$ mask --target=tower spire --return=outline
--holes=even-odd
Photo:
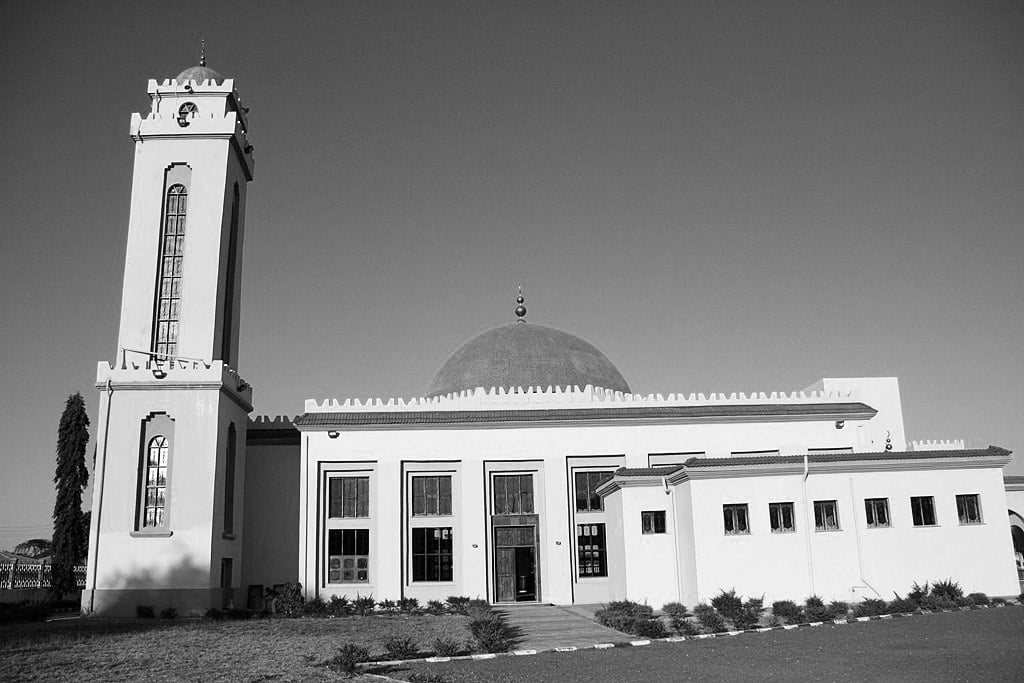
[[[517,322],[526,323],[525,318],[527,311],[526,307],[524,305],[525,300],[522,291],[521,283],[518,286],[518,295],[516,299],[517,305],[514,312],[517,318]]]
[[[205,50],[205,37],[201,37],[201,45],[200,66],[206,67]]]

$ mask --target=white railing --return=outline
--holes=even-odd
[[[15,561],[8,563],[0,563],[0,590],[51,588],[51,564],[21,563]],[[86,565],[78,565],[73,568],[77,588],[84,588],[86,575]]]

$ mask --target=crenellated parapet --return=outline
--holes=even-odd
[[[589,385],[585,387],[533,387],[509,389],[502,387],[486,389],[482,388],[431,398],[368,398],[364,401],[358,398],[336,399],[306,399],[305,413],[328,412],[361,412],[465,410],[493,410],[497,407],[520,407],[527,409],[587,408],[728,405],[759,405],[857,402],[856,391],[796,391],[709,393],[629,394]]]
[[[248,430],[267,430],[286,429],[293,428],[294,417],[283,415],[270,416],[268,415],[258,415],[249,419],[248,426]]]
[[[965,450],[965,442],[963,439],[953,440],[928,440],[908,441],[908,451],[940,451]]]
[[[226,391],[231,395],[248,411],[252,409],[252,387],[231,367],[220,360],[206,361],[179,359],[125,359],[116,364],[100,361],[97,367],[96,388],[102,390],[137,389],[193,389],[214,388]]]

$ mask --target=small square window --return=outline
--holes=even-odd
[[[835,500],[814,501],[815,531],[831,531],[840,530],[837,501]]]
[[[666,515],[665,511],[645,511],[641,513],[642,529],[642,534],[662,534],[666,533]]]
[[[921,496],[917,497],[911,497],[911,503],[913,523],[914,526],[934,526],[937,524],[934,505],[934,497],[930,496]]]
[[[865,500],[865,504],[866,524],[868,528],[885,528],[891,526],[888,499],[886,498],[871,498]]]
[[[982,524],[982,519],[980,505],[980,496],[977,494],[961,494],[956,496],[957,510],[960,524]]]
[[[724,526],[724,533],[727,535],[738,535],[749,534],[748,515],[748,508],[747,504],[723,504]]]
[[[772,533],[788,533],[795,532],[795,525],[794,504],[791,502],[784,502],[780,503],[769,503],[769,509],[771,528]]]

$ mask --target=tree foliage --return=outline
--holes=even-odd
[[[54,524],[53,551],[51,586],[55,593],[62,594],[76,590],[76,583],[73,572],[74,565],[83,560],[87,552],[88,533],[83,524],[84,518],[81,506],[83,493],[89,477],[85,456],[89,436],[88,429],[90,423],[81,394],[77,392],[68,398],[59,423],[57,449],[57,463],[54,481],[56,485],[56,499],[53,516]]]

